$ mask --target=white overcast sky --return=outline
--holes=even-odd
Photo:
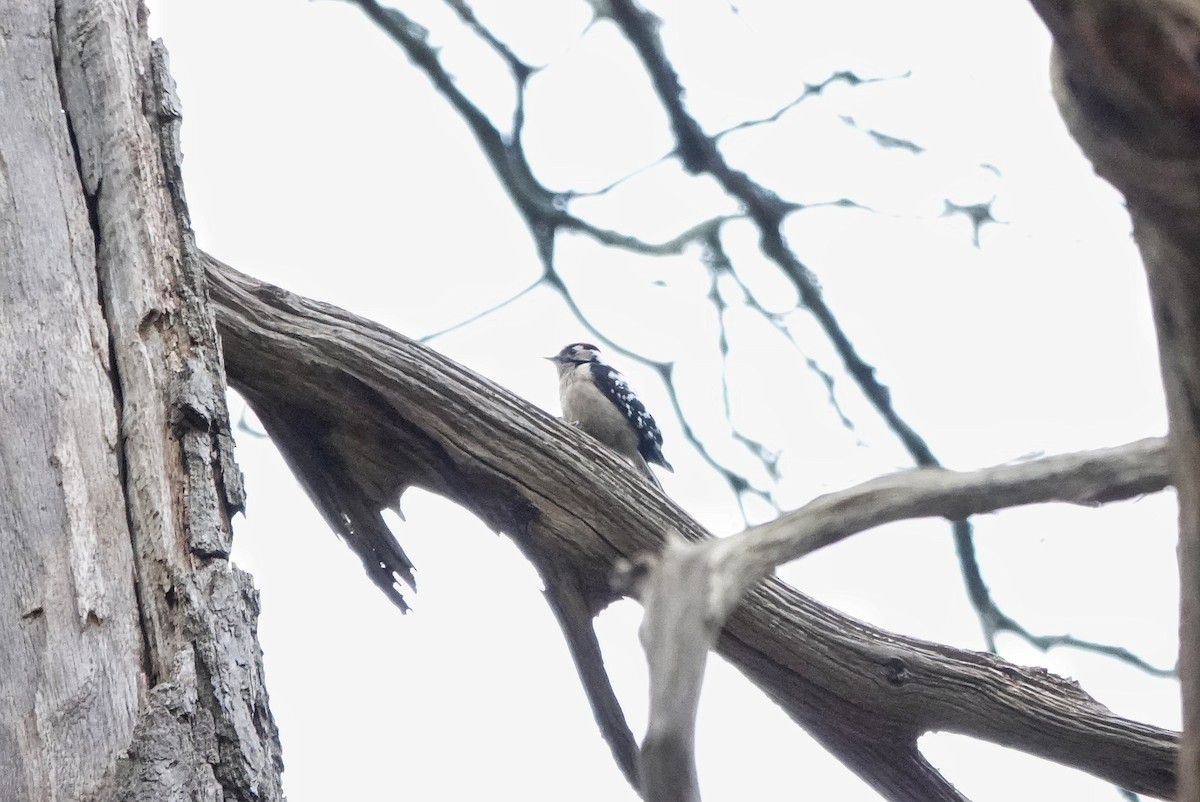
[[[826,91],[768,127],[729,137],[722,145],[730,161],[788,199],[812,204],[848,197],[875,210],[811,209],[791,216],[785,232],[865,357],[878,367],[899,408],[951,468],[979,467],[1029,455],[1111,445],[1166,430],[1144,280],[1118,195],[1094,176],[1057,119],[1047,84],[1048,37],[1029,7],[1013,0],[802,3],[679,0],[654,4],[693,111],[709,132],[771,112],[836,69],[901,80]],[[539,275],[530,238],[463,124],[391,42],[348,3],[293,0],[158,0],[152,4],[151,31],[166,42],[184,106],[185,188],[200,246],[241,270],[421,337],[514,295]],[[273,710],[280,725],[290,802],[412,799],[633,800],[596,729],[536,577],[509,542],[451,504],[413,491],[392,527],[419,569],[413,614],[402,617],[367,580],[358,561],[325,527],[268,442],[238,434],[238,454],[251,494],[246,518],[237,520],[234,556],[262,589],[261,637]],[[977,546],[986,577],[1001,606],[1033,630],[1117,642],[1164,666],[1175,661],[1177,611],[1172,497],[1165,495],[1095,510],[1037,507],[977,519]],[[473,7],[528,63],[547,66],[530,81],[527,144],[535,172],[551,188],[595,189],[657,161],[673,144],[648,82],[611,23],[588,27],[589,6],[566,0],[479,0]],[[730,314],[735,422],[784,453],[779,497],[786,507],[910,463],[851,386],[811,321],[799,311],[787,323],[805,352],[838,375],[839,398],[858,430],[843,429],[801,355],[745,310]],[[607,336],[656,358],[677,360],[685,408],[715,452],[755,475],[721,415],[713,318],[697,253],[659,260],[608,251],[567,235],[558,244],[561,271]],[[826,603],[885,628],[966,648],[982,648],[943,522],[914,522],[867,533],[782,570],[781,577]],[[712,661],[700,717],[699,758],[706,799],[878,799],[722,661]],[[549,291],[537,290],[501,312],[433,342],[433,346],[557,414],[554,371],[537,358],[590,335]],[[927,756],[973,800],[1119,798],[1111,787],[1070,770],[963,738],[935,735],[921,741]],[[575,211],[602,225],[661,240],[732,206],[714,186],[667,161]],[[1003,655],[1072,676],[1117,713],[1177,728],[1178,686],[1097,657],[1062,651],[1044,655],[1005,637]],[[662,422],[675,474],[662,477],[667,492],[719,534],[743,525],[731,494],[686,445],[652,374],[617,360]],[[497,121],[508,120],[513,94],[504,69],[433,0],[413,0],[404,10],[427,27],[461,86]],[[636,733],[644,726],[645,672],[636,638],[639,607],[622,602],[598,621],[607,661]],[[729,249],[755,292],[780,311],[794,300],[756,250],[752,230],[729,226]],[[965,217],[941,217],[944,198],[969,204],[993,198],[996,217],[974,249]],[[862,130],[875,129],[925,146],[924,154],[879,149]]]

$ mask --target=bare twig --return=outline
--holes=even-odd
[[[850,71],[837,71],[816,84],[805,84],[802,93],[769,115],[762,117],[744,121],[721,130],[713,134],[713,139],[717,142],[731,134],[776,122],[808,98],[822,94],[827,87],[835,83],[844,83],[852,87],[879,82],[893,80],[893,77],[882,77],[862,78]],[[569,191],[570,197],[594,197],[604,195],[635,177],[677,156],[677,150],[672,150],[659,158],[596,190],[580,191]],[[910,72],[895,77],[902,78],[909,78]]]
[[[844,83],[852,87],[879,82],[893,80],[889,77],[862,78],[851,71],[840,71],[833,73],[817,84],[805,84],[802,93],[766,117],[747,120],[713,133],[712,138],[717,141],[733,133],[777,122],[788,112],[810,97],[820,95],[829,86],[836,83]],[[905,73],[898,78],[908,78],[911,73]]]
[[[895,148],[909,151],[915,155],[923,154],[927,149],[910,140],[886,134],[877,130],[863,127],[851,116],[843,115],[839,118],[848,126],[864,133],[882,148]]]
[[[1177,676],[1177,667],[1163,667],[1152,664],[1127,648],[1078,638],[1069,634],[1041,636],[1034,635],[1013,621],[1001,631],[1007,631],[1020,637],[1028,643],[1044,652],[1061,647],[1103,655],[1128,664],[1152,676],[1164,678]]]
[[[464,0],[444,0],[450,6],[464,23],[469,27],[482,39],[505,61],[514,80],[515,102],[509,140],[515,144],[520,144],[525,122],[525,93],[529,77],[537,71],[516,56],[510,48],[496,37],[490,30],[480,23],[473,11]]]
[[[967,218],[972,227],[972,243],[977,249],[981,247],[980,240],[980,232],[985,225],[1001,223],[992,213],[992,203],[996,201],[994,197],[986,202],[967,204],[959,204],[949,199],[943,199],[944,207],[942,217],[962,216]]]
[[[724,247],[719,229],[714,227],[704,235],[705,251],[704,260],[710,271],[711,280],[708,298],[717,315],[718,333],[718,349],[721,359],[722,370],[721,381],[724,418],[729,422],[732,437],[750,450],[767,469],[769,475],[773,481],[778,480],[778,455],[772,453],[763,443],[740,432],[734,424],[734,413],[730,395],[729,374],[729,355],[730,347],[726,323],[728,306],[721,293],[720,280],[723,276],[731,277],[743,293],[748,304],[753,304],[746,287],[736,275],[731,261]],[[779,506],[771,499],[773,507],[779,512]],[[760,306],[755,311],[765,312]],[[743,519],[746,512],[743,506]]]
[[[473,31],[495,52],[504,60],[518,85],[523,87],[529,76],[536,72],[536,68],[532,67],[519,58],[507,45],[496,37],[489,29],[482,25],[468,4],[463,0],[445,0],[445,2],[459,17]]]
[[[687,246],[703,240],[709,232],[719,229],[725,222],[744,218],[741,214],[716,215],[690,227],[674,237],[659,243],[651,243],[623,233],[597,227],[581,219],[570,217],[561,222],[561,228],[587,234],[600,243],[643,255],[658,256],[677,255],[683,253]]]
[[[421,342],[426,343],[463,328],[507,307],[511,304],[521,299],[534,290],[543,285],[544,281],[540,278],[501,302],[444,328],[425,335],[419,338]]]

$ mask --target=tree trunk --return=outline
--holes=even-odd
[[[241,478],[233,461],[222,367],[178,177],[177,110],[162,54],[145,37],[145,11],[136,1],[0,0],[0,369],[0,712],[0,800],[217,799],[282,800],[278,738],[267,705],[255,628],[258,601],[248,578],[228,564],[229,517],[242,506]]]
[[[1184,725],[1178,761],[1178,800],[1200,802],[1200,77],[1196,69],[1196,44],[1200,39],[1200,4],[1175,0],[1030,0],[1054,37],[1053,82],[1056,99],[1069,129],[1098,172],[1124,194],[1132,218],[1134,235],[1147,270],[1168,410],[1170,471],[1179,499],[1180,634],[1179,667]]]

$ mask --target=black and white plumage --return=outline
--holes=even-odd
[[[548,359],[556,364],[560,382],[560,398],[564,418],[607,446],[629,461],[655,485],[661,487],[647,463],[653,463],[673,471],[662,452],[662,435],[654,419],[634,392],[622,374],[603,360],[597,347],[588,343],[572,343]]]

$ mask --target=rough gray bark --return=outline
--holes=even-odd
[[[1183,0],[1031,0],[1056,42],[1053,69],[1055,96],[1070,131],[1100,174],[1124,193],[1148,276],[1168,408],[1170,469],[1180,505],[1180,671],[1184,726],[1179,759],[1179,800],[1200,802],[1200,301],[1200,69],[1196,60],[1200,41],[1200,4]]]
[[[232,453],[220,356],[179,184],[176,106],[162,56],[146,39],[144,9],[133,0],[0,1],[0,262],[0,546],[0,800],[65,800],[281,799],[279,743],[267,705],[255,628],[257,601],[248,577],[228,565],[229,516],[242,507],[242,483]]]
[[[582,433],[427,348],[328,304],[310,301],[250,278],[209,257],[208,273],[230,381],[248,399],[326,517],[340,522],[347,541],[390,595],[406,563],[381,560],[391,536],[377,514],[410,485],[433,490],[468,508],[495,529],[508,533],[545,577],[569,575],[592,612],[612,600],[610,570],[617,561],[660,550],[663,534],[674,529],[691,542],[710,538],[696,522],[629,470],[625,463]],[[961,800],[960,795],[918,754],[915,738],[929,730],[961,733],[1030,752],[1083,770],[1140,793],[1169,798],[1173,793],[1176,734],[1118,717],[1071,682],[1041,670],[1018,667],[993,655],[968,652],[886,632],[832,610],[773,578],[755,586],[727,622],[716,647],[805,729],[890,800]],[[1126,471],[1112,471],[1113,489],[1076,483],[1079,498],[1115,497],[1113,487],[1134,494],[1162,484],[1161,452],[1152,443],[1133,446],[1146,452],[1145,472],[1134,482]],[[589,688],[599,721],[624,721],[604,714],[605,692]],[[626,729],[606,731],[614,750],[630,740]],[[948,504],[945,514],[962,513],[963,498]]]

